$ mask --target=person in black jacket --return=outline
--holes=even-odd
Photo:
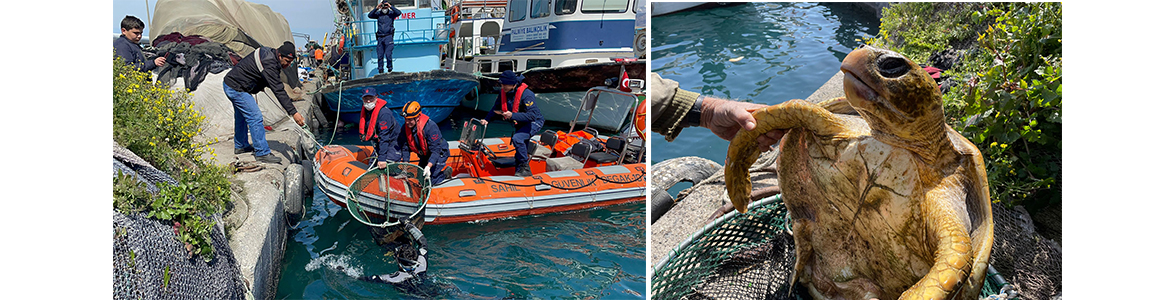
[[[140,46],[138,44],[142,37],[144,26],[143,22],[136,17],[127,15],[121,22],[121,36],[113,42],[116,55],[121,57],[125,63],[134,66],[138,71],[147,72],[164,65],[167,60],[163,57],[157,57],[152,61],[148,61],[145,57]]]
[[[394,47],[394,20],[403,13],[387,0],[384,0],[367,15],[368,19],[377,19],[377,28],[376,35],[377,43],[376,50],[378,66],[378,72],[383,73],[390,73],[393,69],[392,58],[392,54]],[[387,69],[383,72],[384,61]]]
[[[281,69],[289,66],[295,59],[295,46],[287,41],[277,49],[262,46],[241,59],[225,76],[223,86],[224,92],[231,101],[235,112],[235,153],[240,154],[254,151],[256,160],[267,163],[280,163],[280,159],[272,155],[266,140],[262,114],[253,95],[260,92],[266,87],[271,89],[285,110],[299,126],[304,126],[304,118],[293,105],[291,98],[287,95],[280,77]],[[252,144],[248,143],[248,133],[251,132]]]

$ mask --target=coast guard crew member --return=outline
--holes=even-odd
[[[398,161],[401,156],[400,151],[392,144],[398,140],[399,126],[393,115],[393,109],[385,107],[387,102],[377,97],[375,89],[366,87],[363,91],[363,108],[361,112],[359,124],[359,133],[362,140],[374,142],[377,168],[385,168],[390,161]]]
[[[517,75],[512,70],[505,70],[499,80],[501,87],[501,92],[499,100],[481,123],[485,125],[498,115],[504,120],[509,121],[514,124],[515,131],[511,138],[511,142],[515,150],[516,170],[515,176],[528,176],[532,174],[529,167],[528,142],[531,137],[539,133],[545,122],[543,115],[535,104],[536,97],[532,91],[527,90],[527,85],[521,82],[525,77]]]
[[[403,162],[409,159],[409,153],[414,153],[420,158],[418,165],[429,171],[432,185],[437,185],[447,177],[444,171],[446,161],[449,155],[447,143],[436,123],[427,116],[421,112],[421,104],[416,101],[410,101],[403,108],[402,115],[406,118],[399,144],[404,151],[401,158]]]

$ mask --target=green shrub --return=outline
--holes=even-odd
[[[226,167],[215,165],[201,157],[205,153],[215,155],[209,144],[197,143],[192,139],[201,132],[201,123],[206,119],[193,107],[188,94],[170,90],[164,85],[150,81],[150,74],[134,70],[115,57],[113,61],[113,130],[114,140],[177,180],[178,185],[160,184],[160,192],[155,195],[149,194],[141,182],[127,175],[114,176],[113,183],[114,208],[124,213],[145,211],[149,217],[173,222],[180,241],[184,243],[190,253],[201,255],[206,261],[214,257],[210,242],[210,233],[215,223],[206,217],[222,211],[230,196],[230,184]]]
[[[918,62],[924,62],[930,53],[906,54],[918,51],[938,51],[949,45],[961,44],[966,35],[944,28],[977,28],[977,37],[972,48],[967,50],[958,68],[943,73],[960,84],[943,95],[949,124],[978,146],[985,158],[992,199],[1010,205],[1023,205],[1030,210],[1061,202],[1061,177],[1062,23],[1061,3],[938,4],[920,3],[896,4],[884,11],[881,37],[873,42],[904,54]],[[934,19],[953,19],[971,23],[966,25],[955,23],[913,25],[912,16],[929,16]],[[955,5],[958,9],[942,7],[938,5]]]

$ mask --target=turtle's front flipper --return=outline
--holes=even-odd
[[[757,143],[757,138],[761,135],[773,130],[796,128],[805,128],[820,136],[830,136],[842,133],[845,129],[841,119],[824,108],[799,99],[795,99],[781,104],[767,107],[752,112],[757,124],[753,130],[740,130],[732,140],[728,150],[727,162],[725,168],[728,195],[732,203],[738,211],[744,212],[749,202],[749,195],[751,191],[748,170],[753,163],[758,159],[760,153]]]
[[[952,176],[943,180],[942,184],[928,192],[922,207],[927,226],[927,230],[931,240],[935,241],[934,263],[926,275],[901,295],[900,299],[947,299],[961,291],[968,276],[972,270],[973,262],[972,242],[967,229],[968,225],[962,221],[967,218],[966,212],[959,211],[957,203],[963,203],[966,193],[960,186],[958,177]]]

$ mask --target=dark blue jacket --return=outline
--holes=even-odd
[[[382,13],[381,10],[376,8],[366,15],[370,19],[377,19],[377,26],[376,37],[379,38],[386,36],[392,36],[394,33],[394,20],[403,13],[396,7],[391,4],[389,13]]]
[[[377,153],[377,161],[393,162],[400,161],[403,153],[394,144],[399,140],[399,134],[402,126],[398,124],[395,118],[395,114],[396,110],[389,107],[384,107],[378,111],[377,123],[375,128],[375,150]],[[370,112],[363,109],[361,114],[368,116],[366,120],[368,122]]]
[[[504,120],[507,122],[516,121],[514,126],[517,132],[527,132],[531,135],[537,135],[545,123],[545,119],[539,109],[535,104],[536,99],[534,93],[530,90],[525,89],[521,97],[518,112],[514,113],[510,120]],[[494,112],[498,110],[502,111],[501,100],[505,100],[498,97],[498,99],[488,114],[485,120],[489,122],[496,118],[503,119],[500,115]],[[509,104],[514,98],[515,94],[515,90],[504,94]]]
[[[135,44],[123,35],[113,42],[113,46],[115,49],[116,55],[119,56],[128,64],[135,67],[138,71],[145,72],[151,71],[157,67],[154,62],[146,59],[139,45]]]
[[[261,93],[265,87],[270,88],[276,96],[282,106],[290,116],[298,112],[290,99],[280,78],[281,66],[276,49],[263,46],[246,55],[225,75],[224,82],[227,86],[237,91],[253,94]],[[255,58],[255,51],[259,51],[260,62],[264,68],[263,72],[260,71]]]
[[[428,149],[430,156],[427,162],[438,166],[446,162],[449,155],[448,143],[443,137],[441,132],[436,123],[432,120],[428,120],[423,126],[423,135],[426,140]],[[410,131],[411,129],[404,125],[399,138],[399,144],[402,149],[402,154],[401,161],[405,161],[409,159],[409,155],[411,152],[407,135],[415,133]],[[415,153],[421,158],[427,155],[423,153]],[[420,163],[421,167],[427,164]],[[439,170],[433,170],[431,172],[438,172]]]

